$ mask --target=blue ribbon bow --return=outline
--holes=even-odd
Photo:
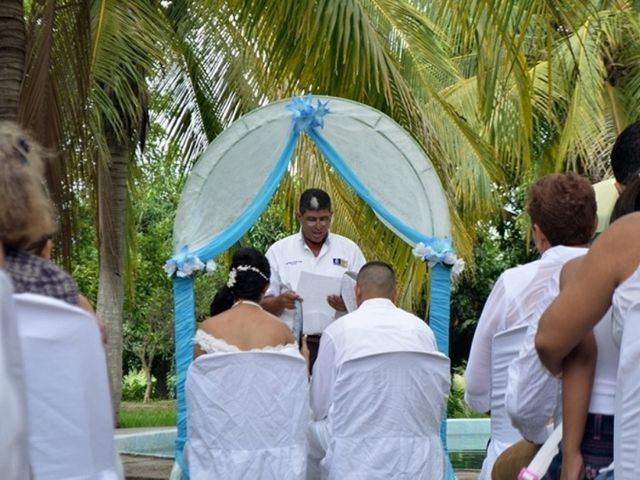
[[[317,127],[324,128],[324,116],[330,112],[328,106],[328,102],[322,103],[319,99],[315,108],[312,104],[312,97],[309,95],[301,97],[294,97],[290,103],[286,105],[286,109],[292,113],[293,130],[297,133],[304,131],[308,131]]]

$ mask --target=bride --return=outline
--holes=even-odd
[[[287,326],[277,317],[263,310],[259,303],[269,284],[270,266],[265,256],[254,248],[241,248],[233,255],[227,282],[216,294],[211,306],[211,317],[201,323],[195,337],[195,358],[206,353],[263,350],[297,348],[292,334]]]

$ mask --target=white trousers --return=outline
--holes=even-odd
[[[325,457],[329,444],[329,434],[328,430],[327,419],[310,422],[307,432],[308,448],[307,471],[306,480],[321,480],[322,476],[321,461]]]

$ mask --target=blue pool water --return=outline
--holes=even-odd
[[[480,469],[489,437],[490,429],[489,419],[448,419],[447,424],[447,440],[452,462],[455,469]],[[121,453],[169,458],[174,458],[176,431],[175,427],[164,430],[127,434],[119,434],[115,436],[117,450]]]

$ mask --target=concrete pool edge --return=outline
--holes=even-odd
[[[170,459],[174,458],[174,447],[176,432],[176,427],[157,427],[150,429],[141,428],[135,429],[118,429],[114,435],[117,451],[122,454]],[[485,450],[490,431],[489,418],[481,418],[479,419],[447,419],[447,442],[449,451]]]
[[[170,459],[174,458],[173,450],[177,431],[176,427],[165,427],[163,428],[154,428],[150,430],[144,429],[119,429],[114,436],[116,449],[119,453],[128,455],[145,456]],[[129,432],[126,430],[136,430]],[[167,451],[170,447],[171,451]]]

